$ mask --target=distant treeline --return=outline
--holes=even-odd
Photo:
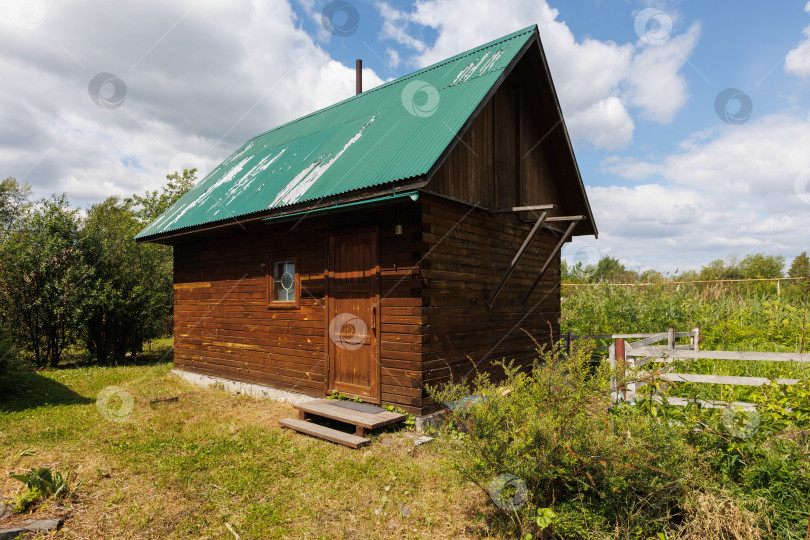
[[[663,332],[671,325],[684,332],[700,325],[704,348],[724,350],[807,351],[810,347],[808,320],[810,299],[810,260],[805,252],[794,258],[785,275],[785,258],[758,254],[748,255],[742,259],[716,260],[703,267],[700,271],[690,271],[672,276],[651,270],[639,273],[626,269],[616,258],[604,257],[598,263],[588,267],[563,265],[563,283],[590,285],[562,287],[562,329],[578,335],[594,335],[645,332]],[[744,281],[786,277],[807,278],[778,281]],[[646,286],[650,284],[674,282],[681,283],[662,286]]]
[[[674,274],[666,274],[653,269],[638,271],[628,269],[616,258],[605,256],[595,264],[587,265],[580,263],[571,266],[563,259],[561,267],[561,275],[563,283],[660,283],[672,281],[693,281],[803,277],[810,277],[810,258],[805,251],[793,259],[785,273],[786,258],[782,256],[772,256],[759,253],[747,255],[741,259],[731,256],[725,260],[717,259],[704,266],[698,271],[690,270]]]

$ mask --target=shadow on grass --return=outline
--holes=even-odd
[[[0,412],[18,412],[42,406],[49,406],[83,404],[92,403],[96,400],[78,394],[66,386],[35,372],[10,372],[0,376]]]

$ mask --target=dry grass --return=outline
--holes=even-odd
[[[771,537],[770,527],[764,512],[756,514],[738,506],[732,498],[719,496],[714,494],[695,491],[687,496],[684,507],[686,518],[681,527],[671,538],[679,540],[704,540],[710,538],[716,540],[759,540],[765,537]]]
[[[74,472],[74,476],[84,480],[73,498],[60,507],[40,508],[68,518],[55,538],[235,538],[228,525],[242,538],[480,538],[486,525],[478,510],[487,504],[482,492],[464,483],[444,461],[440,440],[416,449],[405,433],[384,433],[363,450],[353,450],[278,428],[277,419],[295,415],[291,406],[192,386],[171,375],[169,363],[155,366],[69,369],[0,378],[0,393],[10,397],[0,402],[0,494],[10,499],[23,486],[7,474],[40,465]],[[100,390],[111,385],[122,387],[135,398],[135,408],[123,423],[106,420],[97,410],[95,400]],[[179,402],[148,405],[152,397],[180,395]],[[27,448],[36,455],[22,455]]]

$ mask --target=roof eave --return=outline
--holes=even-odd
[[[538,30],[535,26],[534,36],[526,42],[530,47],[532,43],[536,43],[545,72],[546,77],[549,82],[559,121],[562,128],[565,141],[571,160],[573,164],[576,178],[585,206],[587,218],[577,229],[584,227],[591,229],[591,233],[581,233],[576,235],[583,235],[592,234],[598,239],[598,230],[581,175],[581,173],[575,155],[556,89],[552,79],[550,70]]]
[[[377,186],[370,190],[365,190],[361,193],[349,192],[342,195],[345,201],[341,203],[337,202],[337,197],[326,202],[321,201],[309,201],[299,204],[279,208],[275,208],[241,217],[239,219],[233,218],[214,223],[203,224],[199,226],[159,233],[135,239],[136,243],[154,243],[171,244],[173,240],[201,233],[225,228],[231,226],[236,222],[244,225],[267,220],[279,216],[284,216],[294,213],[302,213],[319,210],[350,203],[369,201],[387,195],[403,193],[420,189],[427,183],[424,177],[416,177],[388,183]]]

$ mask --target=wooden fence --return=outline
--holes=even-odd
[[[621,334],[599,335],[575,335],[571,332],[564,334],[564,344],[566,352],[570,353],[573,343],[577,341],[592,340],[613,340],[615,345],[616,340],[622,340],[635,339],[640,340],[629,344],[635,347],[640,347],[666,340],[668,348],[678,350],[682,349],[695,350],[699,349],[700,333],[699,326],[688,332],[675,332],[674,327],[670,326],[667,332],[661,333],[643,333]],[[612,346],[601,346],[591,347],[590,350],[604,351],[608,351]],[[684,344],[677,344],[678,338],[688,338],[688,343]]]
[[[635,334],[615,335],[615,342],[608,347],[610,366],[623,373],[631,372],[631,379],[614,381],[614,399],[634,400],[638,389],[646,384],[644,380],[649,376],[649,371],[638,371],[644,366],[650,364],[659,365],[660,379],[665,381],[740,386],[760,386],[769,383],[771,379],[760,377],[733,376],[681,373],[668,371],[675,360],[699,359],[810,363],[810,353],[791,353],[716,351],[699,350],[699,327],[689,332],[675,332],[671,326],[667,333],[657,334]],[[710,400],[698,400],[706,408],[725,408],[731,405],[750,410],[756,408],[753,404],[741,402],[729,402]],[[668,397],[669,404],[685,406],[690,402],[686,398]],[[689,343],[685,345],[677,345],[674,340],[678,337],[689,337]],[[800,379],[777,379],[778,384],[796,384]],[[589,336],[593,338],[609,338],[612,336]],[[666,339],[666,345],[654,345]],[[627,339],[640,339],[629,343]]]

